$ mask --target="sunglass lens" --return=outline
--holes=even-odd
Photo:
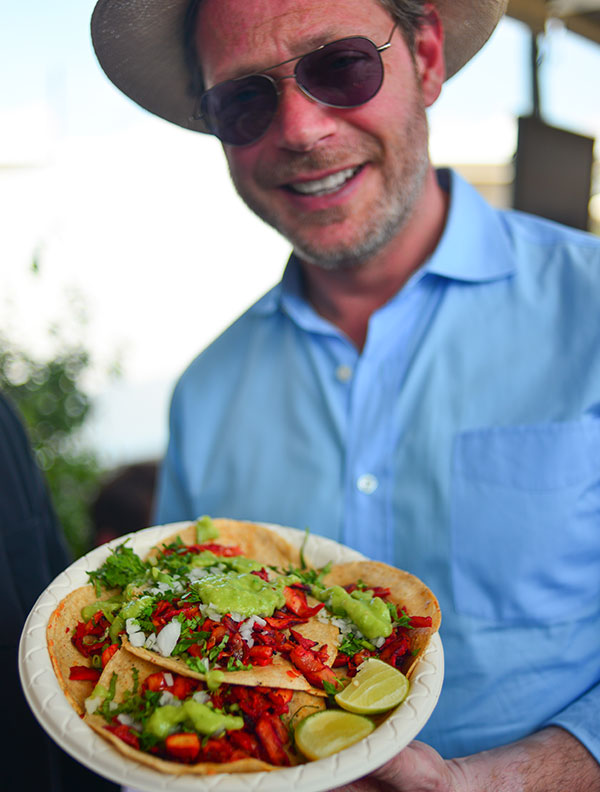
[[[381,86],[383,79],[383,67],[380,55],[373,43],[363,37],[353,37],[334,42],[301,58],[296,65],[296,79],[305,92],[317,100],[331,106],[348,108],[361,105],[373,98]]]
[[[274,84],[267,76],[256,75],[237,80],[232,80],[219,84],[205,93],[201,101],[201,112],[209,130],[225,143],[233,145],[246,145],[259,139],[267,129],[276,112],[278,99]]]

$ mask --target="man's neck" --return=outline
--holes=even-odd
[[[422,192],[407,223],[387,245],[374,256],[360,265],[348,270],[327,270],[312,264],[303,263],[307,296],[317,312],[333,323],[353,341],[359,350],[363,348],[366,338],[370,316],[397,293],[434,250],[442,234],[447,212],[449,197],[439,186],[434,170],[430,169]]]

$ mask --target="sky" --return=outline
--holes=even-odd
[[[233,190],[217,140],[180,129],[145,112],[119,93],[103,74],[94,57],[88,30],[94,0],[0,0],[0,328],[40,355],[52,349],[47,327],[57,322],[69,337],[83,342],[91,349],[95,361],[87,385],[99,399],[93,440],[112,463],[161,452],[166,438],[166,411],[172,383],[191,359],[280,277],[290,246],[246,209]],[[508,162],[516,149],[516,117],[530,112],[529,37],[525,25],[506,19],[477,57],[448,83],[430,114],[431,152],[435,164]],[[596,81],[600,70],[600,47],[558,28],[553,30],[542,47],[542,109],[546,122],[600,139],[600,97]],[[117,359],[122,367],[122,378],[114,383],[107,373]],[[77,310],[88,318],[85,327],[73,320]],[[34,278],[30,270],[34,257],[40,270]]]

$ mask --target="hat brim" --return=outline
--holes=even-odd
[[[190,0],[98,0],[92,16],[91,29],[93,45],[101,66],[114,85],[135,102],[150,112],[179,126],[198,132],[207,132],[202,122],[193,118],[195,99],[190,89],[191,76],[186,61],[184,44],[185,26]],[[446,79],[452,76],[470,60],[488,39],[506,9],[507,0],[433,0],[439,12],[444,30],[444,45],[446,64]]]

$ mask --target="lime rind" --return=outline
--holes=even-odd
[[[397,706],[406,698],[410,686],[407,678],[398,670],[375,658],[369,658],[360,668],[356,675],[343,690],[335,696],[336,703],[346,711],[363,715],[371,715],[383,713]]]
[[[298,724],[295,731],[295,742],[298,749],[310,760],[316,760],[328,757],[353,745],[371,733],[375,727],[373,722],[363,716],[340,710],[324,710],[309,716]]]

